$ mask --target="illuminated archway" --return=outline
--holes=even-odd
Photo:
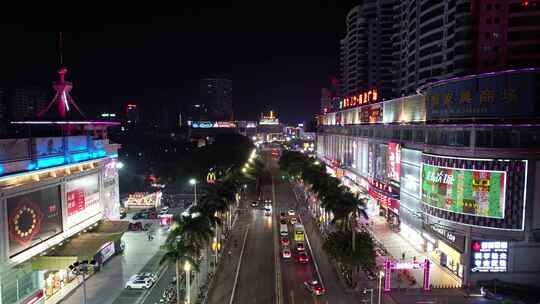
[[[423,269],[423,291],[430,291],[430,263],[429,259],[426,259],[422,262],[399,262],[390,260],[386,260],[384,264],[384,272],[385,276],[384,281],[384,291],[388,293],[391,289],[391,276],[392,270],[409,269]]]

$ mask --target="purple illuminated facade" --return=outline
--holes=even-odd
[[[361,197],[369,199],[368,207],[377,209],[390,225],[399,227],[399,233],[415,247],[430,257],[431,263],[446,268],[455,279],[457,286],[473,285],[480,280],[497,278],[501,280],[538,285],[536,278],[540,275],[540,267],[534,258],[540,254],[540,132],[540,108],[537,101],[539,97],[540,71],[536,69],[523,69],[452,78],[428,84],[418,89],[418,94],[381,102],[374,105],[366,105],[325,113],[317,137],[317,156],[335,172],[340,172],[342,182]],[[486,261],[484,251],[497,251],[496,259]],[[374,106],[378,109],[376,115],[369,114]]]

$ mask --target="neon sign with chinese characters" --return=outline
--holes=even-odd
[[[507,272],[508,252],[508,242],[502,241],[474,241],[472,244],[472,259],[471,272]]]
[[[365,105],[377,102],[379,101],[379,93],[377,89],[371,89],[356,95],[345,98],[339,102],[339,109],[345,109],[352,108],[358,106]]]

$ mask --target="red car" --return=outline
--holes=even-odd
[[[299,254],[298,253],[297,260],[298,262],[302,264],[305,264],[309,262],[309,256],[304,252]]]
[[[283,246],[287,246],[291,243],[290,242],[289,238],[285,237],[282,237],[281,239],[281,243]]]
[[[325,293],[325,289],[318,281],[314,280],[312,281],[308,281],[304,282],[304,286],[312,293],[316,295],[322,295]]]
[[[298,252],[303,252],[305,251],[305,247],[304,243],[297,243],[297,244],[296,248]]]

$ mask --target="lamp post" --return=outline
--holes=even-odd
[[[363,292],[365,295],[369,290],[370,294],[370,304],[373,304],[373,288],[368,288],[370,289],[364,289]]]
[[[194,186],[194,205],[197,205],[197,180],[193,178],[189,180],[189,183]]]
[[[80,275],[82,276],[83,298],[83,304],[86,304],[87,301],[86,296],[86,277],[88,274],[91,268],[95,267],[97,263],[93,260],[89,261],[88,260],[84,260],[80,262],[76,262],[68,267],[75,275]]]
[[[379,289],[378,293],[379,295],[378,300],[378,304],[381,304],[382,302],[382,278],[384,277],[384,273],[385,272],[381,271],[379,273]]]
[[[186,304],[190,304],[191,302],[190,280],[190,274],[191,266],[189,262],[187,260],[184,265],[184,270],[186,274]]]

